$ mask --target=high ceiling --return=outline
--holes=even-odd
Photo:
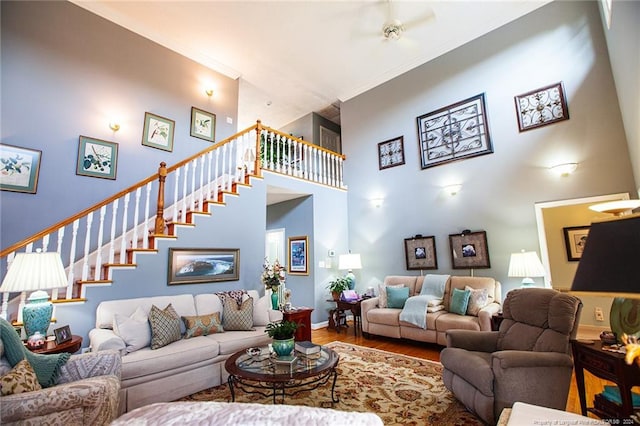
[[[312,1],[308,0],[268,1],[172,1],[72,0],[73,3],[234,79],[240,78],[238,129],[248,127],[259,118],[268,126],[278,128],[313,111],[339,123],[339,107],[341,103],[528,13],[549,2],[545,0],[388,1],[384,0],[354,1]],[[404,32],[398,40],[385,39],[382,34],[384,24],[395,19],[404,24]]]

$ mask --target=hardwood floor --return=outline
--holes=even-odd
[[[349,328],[338,333],[332,329],[324,328],[312,330],[312,339],[314,343],[321,344],[325,344],[334,341],[338,341],[387,351],[434,361],[439,361],[440,352],[444,347],[435,344],[431,344],[374,336],[370,338],[364,338],[361,334],[354,336],[353,326],[350,322]],[[585,371],[585,384],[587,397],[587,401],[593,401],[593,396],[602,391],[605,384],[612,384],[609,382],[598,378]],[[580,404],[574,375],[572,381],[567,402],[566,411],[574,413],[581,414]]]

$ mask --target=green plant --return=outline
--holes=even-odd
[[[344,277],[338,277],[328,283],[327,288],[333,293],[341,293],[349,288],[349,284],[350,280],[348,278]]]
[[[278,322],[274,322],[267,324],[265,331],[270,337],[275,339],[282,340],[293,338],[298,326],[297,322],[288,321],[284,321]]]

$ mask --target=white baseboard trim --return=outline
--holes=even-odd
[[[577,338],[584,339],[599,339],[600,333],[603,331],[607,331],[610,329],[602,326],[586,325],[582,325],[582,324],[578,326]]]

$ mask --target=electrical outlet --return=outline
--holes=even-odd
[[[91,352],[91,348],[90,347],[86,347],[81,349],[81,353],[83,354]]]
[[[604,321],[604,317],[603,313],[602,308],[598,307],[596,307],[594,312],[596,321]]]

